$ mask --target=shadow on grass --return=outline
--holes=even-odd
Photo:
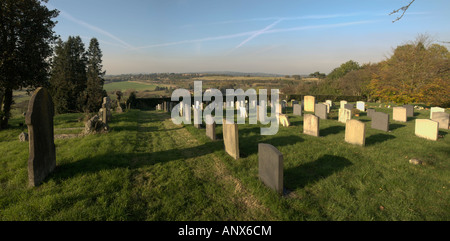
[[[285,170],[284,175],[284,181],[287,191],[293,191],[300,188],[303,188],[309,184],[314,183],[320,180],[328,177],[337,172],[342,170],[347,167],[353,164],[347,159],[342,157],[330,155],[325,155],[315,161],[300,165],[300,166],[292,168]]]
[[[389,126],[389,130],[391,131],[401,128],[405,127],[407,125],[399,124],[390,124]]]
[[[365,143],[366,146],[369,146],[384,142],[385,141],[392,140],[390,139],[395,139],[396,137],[392,135],[384,134],[377,134],[370,136],[366,138]]]
[[[333,126],[323,129],[320,130],[320,136],[324,136],[324,137],[329,135],[336,134],[340,133],[344,131],[345,133],[345,126]]]

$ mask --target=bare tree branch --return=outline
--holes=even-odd
[[[397,17],[393,22],[394,24],[397,20],[398,22],[405,14],[405,13],[409,8],[415,1],[416,0],[412,0],[409,4],[391,12],[389,15],[392,15],[398,13],[398,12],[403,11],[401,15],[402,16]]]

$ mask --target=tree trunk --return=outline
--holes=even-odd
[[[9,88],[7,88],[6,90],[5,88],[3,107],[3,111],[4,115],[0,121],[0,128],[2,129],[6,129],[8,125],[8,123],[10,116],[11,108],[13,101],[13,90]]]

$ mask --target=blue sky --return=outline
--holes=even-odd
[[[307,74],[317,71],[327,73],[344,62],[351,60],[361,63],[378,62],[390,56],[393,48],[412,40],[419,34],[429,34],[435,41],[450,41],[450,0],[416,0],[400,21],[391,23],[398,15],[389,16],[390,12],[407,4],[409,0],[326,0],[322,1],[282,0],[149,0],[50,0],[47,6],[61,11],[55,31],[64,41],[69,36],[81,36],[87,46],[91,37],[99,39],[103,53],[103,64],[107,74],[140,73],[226,71],[255,72],[287,74]]]

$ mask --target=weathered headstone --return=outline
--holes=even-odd
[[[294,104],[293,109],[293,115],[298,116],[302,116],[302,106],[299,104]]]
[[[375,112],[371,115],[372,119],[371,128],[387,132],[389,131],[389,114],[380,112]]]
[[[430,112],[430,119],[432,119],[432,116],[434,112],[445,112],[445,109],[440,107],[431,107]]]
[[[315,112],[315,97],[313,96],[305,96],[304,99],[304,110],[307,112]]]
[[[373,113],[377,112],[374,110],[376,109],[367,109],[367,115],[368,117],[372,117]]]
[[[407,117],[414,117],[414,106],[412,105],[405,105],[402,107],[406,108]]]
[[[439,128],[442,129],[449,129],[450,115],[449,113],[441,112],[433,112],[432,115],[432,120],[438,122],[439,124]]]
[[[318,137],[319,137],[319,121],[320,121],[319,117],[316,116],[311,114],[306,114],[304,115],[303,132],[304,134],[313,136]]]
[[[316,104],[315,107],[315,115],[321,119],[326,119],[328,118],[327,111],[327,105],[323,104]]]
[[[244,118],[248,118],[248,116],[247,109],[244,107],[240,107],[239,110],[240,117]]]
[[[348,120],[346,124],[345,139],[346,142],[352,144],[363,146],[365,145],[365,125],[363,122],[356,120]]]
[[[206,116],[206,136],[210,138],[212,140],[217,140],[216,133],[216,124],[214,120],[211,115],[207,115],[209,116]],[[208,123],[212,123],[213,124],[208,124]]]
[[[394,121],[403,122],[407,122],[407,113],[406,108],[402,107],[394,107],[393,110],[393,119]]]
[[[352,111],[348,109],[344,108],[340,108],[339,110],[339,114],[338,121],[342,123],[346,123],[348,121],[346,120],[351,120],[352,115]]]
[[[415,135],[419,137],[424,138],[430,140],[437,141],[438,139],[439,127],[439,123],[435,121],[431,120],[423,119],[416,119],[415,131]]]
[[[331,107],[333,107],[333,101],[331,100],[326,100],[326,102],[324,103],[326,103]]]
[[[224,140],[225,150],[228,154],[236,160],[240,159],[239,158],[239,140],[238,129],[238,125],[234,123],[234,124],[227,122],[225,118],[223,121],[223,136]]]
[[[187,123],[191,123],[191,109],[189,105],[187,104],[185,104],[183,109],[183,113],[185,118],[185,122]]]
[[[356,108],[361,111],[365,112],[366,111],[365,108],[365,102],[359,101],[356,103],[357,108],[356,106]]]
[[[341,109],[346,107],[344,106],[349,103],[348,102],[344,100],[340,101],[340,107]]]
[[[202,117],[200,108],[194,108],[193,110],[194,120],[194,127],[198,129],[201,129],[202,121]],[[200,105],[198,106],[200,107]]]
[[[25,120],[28,127],[29,139],[28,177],[30,186],[37,186],[56,168],[56,157],[54,139],[53,119],[54,113],[54,106],[51,97],[45,88],[38,88],[30,99]]]
[[[285,127],[289,127],[290,125],[289,119],[288,119],[287,115],[281,114],[277,114],[278,121],[281,125]]]
[[[19,136],[19,141],[22,142],[27,142],[29,139],[28,133],[24,132],[22,132]]]
[[[327,114],[329,114],[331,110],[331,105],[328,103],[324,103],[322,104],[326,105],[327,109]]]
[[[259,143],[258,146],[258,173],[259,178],[265,185],[274,190],[278,193],[282,195],[284,189],[283,185],[284,167],[284,162],[282,153],[278,149],[271,145],[267,144]]]

